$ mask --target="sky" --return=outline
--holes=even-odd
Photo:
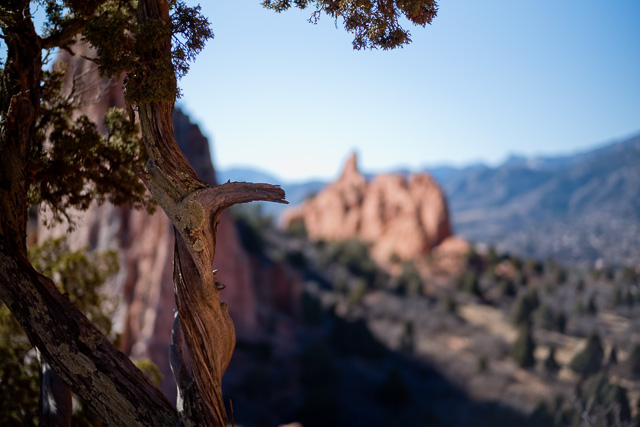
[[[336,178],[349,154],[357,151],[361,168],[368,172],[441,165],[462,166],[479,162],[497,165],[513,154],[529,156],[571,154],[640,133],[640,0],[615,0],[604,3],[591,0],[440,0],[438,16],[425,28],[405,24],[414,42],[404,48],[391,51],[353,51],[351,33],[325,15],[317,26],[307,22],[311,12],[292,9],[279,15],[262,7],[259,0],[202,1],[202,13],[209,18],[215,33],[180,84],[184,96],[177,102],[199,125],[212,144],[212,157],[216,168],[249,167],[266,171],[288,182]]]
[[[209,18],[215,34],[181,83],[183,97],[179,102],[211,140],[215,167],[251,167],[268,171],[288,181],[335,177],[350,153],[357,151],[362,169],[382,171],[402,167],[416,169],[429,165],[449,164],[459,166],[476,162],[498,164],[511,154],[534,155],[568,154],[620,139],[640,131],[640,4],[639,0],[616,0],[606,3],[587,0],[454,0],[441,0],[433,24],[425,28],[409,25],[413,42],[405,48],[392,51],[353,51],[350,34],[325,15],[317,26],[306,22],[311,12],[292,9],[279,15],[260,6],[259,0],[202,1],[202,12]]]

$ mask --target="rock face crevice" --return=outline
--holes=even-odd
[[[385,263],[394,255],[404,259],[411,259],[431,252],[446,239],[452,235],[451,226],[446,199],[438,184],[426,173],[412,175],[407,179],[399,175],[387,174],[376,176],[369,182],[358,169],[357,157],[354,153],[348,160],[340,178],[328,186],[314,198],[308,200],[300,206],[285,213],[284,218],[285,225],[298,221],[303,221],[311,239],[340,240],[358,238],[372,245],[372,255],[378,262]]]

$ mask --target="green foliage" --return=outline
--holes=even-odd
[[[604,350],[599,335],[595,333],[591,333],[588,338],[584,348],[581,352],[577,353],[571,361],[569,367],[575,372],[585,376],[592,375],[598,373],[602,368],[604,356]]]
[[[74,113],[79,106],[72,96],[62,95],[62,84],[65,72],[65,68],[58,68],[44,72],[40,112],[36,125],[36,137],[29,146],[27,173],[29,204],[44,204],[51,210],[54,223],[66,218],[72,228],[75,222],[65,212],[71,208],[86,210],[92,201],[103,202],[107,200],[115,205],[131,204],[136,208],[150,208],[152,204],[144,186],[134,172],[134,168],[142,166],[147,154],[138,136],[139,128],[129,120],[122,109],[112,108],[105,114],[104,123],[107,133],[101,136],[96,125],[84,114],[74,119]]]
[[[635,378],[640,378],[640,344],[635,344],[632,348],[627,361],[627,365],[629,373]]]
[[[38,420],[36,414],[40,389],[38,380],[39,366],[35,353],[26,335],[8,309],[4,304],[0,303],[0,350],[0,425],[38,425]]]
[[[323,265],[329,265],[335,262],[344,267],[352,274],[363,278],[370,283],[374,282],[378,273],[378,267],[374,260],[371,258],[367,244],[358,239],[353,238],[345,241],[333,242],[329,244],[327,249],[323,255]]]
[[[289,223],[286,230],[289,235],[293,237],[303,238],[307,239],[308,235],[305,222],[302,220],[296,220]]]
[[[99,294],[98,289],[108,277],[114,275],[118,270],[118,260],[117,253],[112,250],[101,252],[88,252],[86,250],[72,251],[67,247],[66,240],[62,237],[48,240],[41,245],[29,249],[29,258],[34,268],[54,281],[60,292],[68,296],[70,302],[77,306],[107,337],[111,332],[111,323],[110,316],[115,309],[113,301],[109,301]],[[113,341],[116,336],[110,336]]]
[[[512,348],[511,355],[517,365],[523,368],[529,368],[535,365],[534,351],[535,349],[535,343],[533,339],[530,326],[526,325],[520,328],[519,334]]]
[[[442,304],[445,311],[446,312],[451,314],[455,314],[457,311],[457,304],[454,297],[450,295],[447,295],[443,300]]]
[[[586,313],[590,315],[596,315],[598,310],[595,301],[595,295],[593,294],[589,297],[586,308]]]
[[[361,302],[368,288],[368,285],[366,281],[362,279],[358,279],[355,283],[351,288],[348,295],[348,301],[351,306],[355,306]]]
[[[612,345],[609,355],[607,363],[608,367],[609,366],[617,365],[618,361],[617,349],[615,345]]]
[[[458,289],[471,294],[478,297],[482,297],[482,292],[479,285],[479,275],[474,270],[468,271],[458,278],[457,283]]]
[[[139,105],[144,103],[160,101],[173,101],[179,94],[176,77],[183,77],[189,69],[189,64],[204,47],[207,40],[213,38],[209,22],[200,12],[200,6],[188,7],[184,2],[176,0],[169,1],[170,15],[168,19],[158,19],[141,22],[136,19],[136,2],[132,0],[106,1],[98,9],[94,17],[87,22],[83,35],[96,49],[100,59],[98,64],[101,74],[114,77],[126,73],[125,85],[126,89],[125,96],[128,103]]]
[[[163,377],[159,369],[150,359],[146,358],[142,358],[134,361],[134,363],[149,379],[156,387],[160,387]]]
[[[289,9],[293,3],[297,8],[304,9],[311,5],[315,10],[308,21],[316,24],[323,12],[337,21],[341,19],[346,30],[354,34],[353,47],[358,50],[363,49],[381,48],[385,50],[403,46],[411,41],[409,32],[401,27],[399,21],[404,18],[416,25],[424,26],[430,23],[437,13],[438,7],[436,0],[399,0],[392,2],[380,2],[372,0],[292,0],[263,0],[262,5],[279,13]]]
[[[511,319],[515,325],[522,325],[531,322],[531,315],[537,308],[540,305],[537,293],[533,288],[531,290],[520,295],[516,301],[512,310]]]
[[[400,347],[403,351],[412,352],[414,351],[415,344],[414,333],[414,327],[413,322],[409,321],[405,321],[403,326],[403,330],[400,339]]]
[[[266,240],[264,235],[265,231],[272,226],[272,221],[270,217],[263,216],[259,205],[254,205],[257,207],[241,206],[234,207],[231,211],[235,223],[243,246],[250,254],[259,255],[263,253],[266,247]]]
[[[544,362],[544,367],[547,372],[551,374],[555,374],[556,373],[560,370],[560,366],[556,360],[555,357],[555,348],[551,347],[549,351],[548,355]]]
[[[536,316],[537,324],[542,328],[548,330],[557,331],[563,333],[565,329],[566,325],[566,319],[563,312],[556,313],[550,306],[546,304],[542,304],[536,311]]]
[[[605,374],[599,374],[590,379],[585,386],[579,397],[585,407],[592,407],[591,412],[596,413],[598,409],[605,414],[602,415],[608,425],[614,425],[620,422],[628,422],[631,418],[631,412],[626,389],[616,384],[611,384]]]
[[[486,372],[488,368],[488,361],[486,357],[484,356],[479,356],[477,360],[477,371],[480,375]]]
[[[286,252],[286,259],[289,264],[297,268],[304,268],[307,262],[303,251],[299,249],[293,249]]]
[[[402,271],[398,279],[398,290],[401,294],[409,296],[416,296],[422,292],[422,279],[414,263],[410,261],[405,261],[402,266]]]
[[[33,266],[43,274],[53,279],[60,291],[66,294],[71,302],[80,308],[99,329],[114,341],[117,337],[112,333],[110,317],[114,307],[105,298],[98,295],[97,290],[107,277],[117,272],[118,266],[116,252],[90,253],[83,251],[70,251],[63,238],[46,240],[42,245],[29,249],[29,257]],[[25,334],[4,304],[0,304],[0,334],[3,338],[0,342],[0,405],[0,425],[37,425],[36,412],[39,406],[39,372],[40,368],[35,353]],[[87,414],[83,412],[74,412],[74,425],[90,425]]]
[[[500,295],[504,296],[505,297],[513,297],[517,294],[517,290],[515,284],[512,280],[505,278],[504,278],[500,280],[499,285]]]

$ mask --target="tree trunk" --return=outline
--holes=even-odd
[[[181,396],[186,396],[179,414],[131,361],[111,344],[85,316],[57,291],[52,281],[34,270],[26,256],[27,190],[27,156],[29,145],[34,138],[40,100],[39,91],[41,67],[40,53],[41,43],[33,27],[27,0],[9,0],[0,11],[0,20],[8,48],[4,71],[1,76],[0,175],[0,297],[24,329],[31,342],[55,371],[86,404],[108,425],[173,425],[177,423],[210,426],[226,426],[227,418],[221,391],[222,376],[228,365],[235,345],[234,329],[225,304],[220,302],[219,295],[224,286],[217,281],[211,268],[216,250],[216,230],[220,214],[233,204],[261,200],[285,203],[283,189],[265,184],[230,183],[210,188],[198,178],[174,140],[171,118],[174,100],[140,102],[138,107],[143,139],[150,157],[144,169],[137,172],[175,227],[174,285],[179,318],[173,332],[183,330],[193,376],[188,373],[182,353],[173,347],[171,356],[180,355],[182,369]],[[139,0],[138,19],[142,24],[153,20],[166,24],[169,12],[167,0]],[[145,51],[156,71],[171,69],[171,40],[169,36]],[[144,79],[144,75],[133,75],[130,81]],[[167,85],[176,86],[173,79]]]
[[[34,137],[40,102],[41,46],[29,13],[29,0],[8,0],[0,10],[0,19],[7,48],[6,60],[0,78],[0,297],[7,306],[25,331],[30,341],[41,353],[43,357],[80,398],[89,405],[106,425],[175,425],[177,412],[162,394],[128,358],[109,342],[83,314],[58,292],[52,281],[36,272],[27,259],[26,240],[27,208],[27,154]]]
[[[277,187],[265,184],[232,183],[211,187],[200,181],[179,148],[173,136],[172,115],[174,100],[155,102],[141,102],[138,108],[143,140],[150,156],[144,171],[137,171],[140,177],[175,226],[174,283],[179,319],[183,330],[197,392],[193,390],[181,390],[179,395],[197,395],[191,400],[204,407],[197,420],[189,419],[193,411],[188,408],[181,412],[181,417],[185,423],[194,422],[199,425],[214,426],[227,426],[227,417],[222,395],[221,385],[222,377],[230,361],[235,344],[235,331],[225,303],[220,303],[220,293],[225,286],[217,281],[212,267],[216,248],[216,230],[221,212],[234,204],[262,200],[284,203],[284,191]],[[161,22],[169,19],[169,11],[166,0],[141,0],[138,4],[138,18],[140,22]],[[158,74],[167,67],[171,67],[171,45],[169,37],[164,43],[157,43],[153,51],[147,54],[151,58]],[[166,86],[171,87],[176,81],[168,81]],[[182,382],[176,378],[179,387]]]

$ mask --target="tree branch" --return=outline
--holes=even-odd
[[[164,396],[130,360],[112,344],[101,333],[82,313],[57,291],[52,281],[36,272],[26,259],[0,251],[0,277],[2,281],[0,288],[0,299],[4,301],[25,331],[31,343],[36,346],[53,369],[71,388],[100,418],[107,425],[168,425],[176,425],[176,411]]]

